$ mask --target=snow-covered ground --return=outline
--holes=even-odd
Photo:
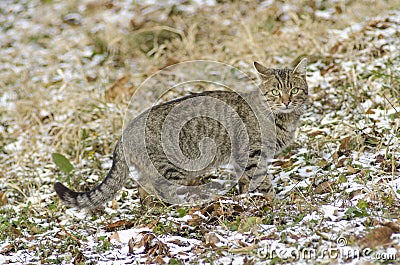
[[[113,44],[121,42],[120,36],[132,34],[146,23],[177,23],[176,34],[187,34],[181,41],[195,52],[197,48],[193,44],[203,33],[194,27],[185,27],[176,17],[193,16],[200,10],[212,10],[223,5],[217,1],[196,1],[174,5],[174,1],[134,4],[129,1],[103,1],[99,4],[87,1],[1,1],[0,6],[0,108],[1,112],[0,133],[0,264],[137,264],[141,263],[170,264],[191,263],[210,264],[359,264],[363,262],[399,264],[400,236],[399,205],[400,189],[400,11],[390,11],[342,29],[329,29],[324,32],[326,47],[317,54],[311,54],[307,77],[311,91],[311,102],[292,148],[276,158],[271,168],[277,192],[277,201],[269,202],[256,197],[233,196],[220,198],[201,206],[146,209],[139,204],[135,184],[129,183],[117,197],[118,208],[110,202],[104,210],[93,213],[64,208],[58,201],[51,186],[58,180],[84,190],[100,180],[111,166],[111,152],[122,124],[120,120],[128,101],[119,100],[112,87],[122,94],[138,86],[156,67],[149,65],[163,56],[162,51],[179,40],[171,39],[169,43],[160,43],[158,49],[145,50],[146,56],[135,55],[121,62],[121,54],[128,55],[123,44],[115,52]],[[297,15],[301,4],[265,1],[251,11],[261,13],[276,8],[282,25],[271,30],[275,34],[296,34],[308,20]],[[316,21],[346,19],[346,10],[339,4],[334,8],[305,8],[305,12],[314,13]],[[64,153],[76,167],[71,173],[61,172],[51,160],[51,153]],[[223,25],[233,28],[225,34],[236,34],[235,18],[216,13]],[[251,73],[251,61],[227,58],[244,71]],[[249,35],[261,39],[254,28],[244,26],[249,22],[242,18],[243,27]],[[275,63],[288,63],[288,56],[272,53]],[[166,59],[165,65],[180,61],[172,57]],[[238,47],[237,51],[231,50],[230,55],[246,51]],[[172,22],[168,20],[171,14],[178,14]],[[300,36],[297,46],[305,45]],[[129,72],[129,81],[123,81]]]

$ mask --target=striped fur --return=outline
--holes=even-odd
[[[129,169],[134,168],[140,179],[144,180],[154,178],[158,175],[162,175],[167,179],[182,185],[200,185],[203,180],[198,177],[211,167],[222,165],[229,161],[232,147],[236,148],[237,164],[245,170],[239,181],[239,191],[243,193],[255,189],[249,184],[256,178],[267,175],[266,170],[259,167],[260,161],[266,161],[273,151],[278,152],[287,147],[294,140],[294,133],[299,123],[299,117],[303,112],[308,96],[308,89],[305,77],[307,60],[303,59],[294,69],[275,69],[267,68],[256,62],[254,64],[261,78],[261,94],[257,92],[240,95],[234,92],[222,91],[212,91],[194,94],[156,106],[134,119],[124,132],[114,151],[112,167],[104,180],[98,186],[87,192],[76,192],[69,189],[60,183],[56,183],[54,187],[60,199],[67,205],[72,207],[93,209],[100,206],[113,198],[123,186],[129,176]],[[188,121],[179,133],[179,148],[183,155],[191,159],[195,159],[201,155],[199,148],[200,139],[209,138],[213,140],[216,145],[216,155],[208,167],[202,170],[189,171],[179,167],[172,163],[163,151],[161,128],[171,110],[183,101],[202,97],[211,97],[226,103],[233,108],[245,125],[249,141],[246,148],[240,145],[232,146],[241,141],[240,131],[233,142],[223,125],[208,117],[198,117]],[[144,200],[148,192],[154,192],[156,197],[163,197],[162,190],[164,182],[141,187],[140,196]],[[244,99],[245,98],[257,106],[263,106],[262,102],[267,102],[271,109],[261,111],[268,114],[262,123]],[[261,192],[271,199],[275,193],[268,175],[262,183],[258,183],[257,191]],[[221,115],[227,115],[226,110],[215,104],[208,104],[206,100],[204,107],[214,113]],[[144,129],[146,133],[143,140],[138,136]],[[269,137],[276,132],[276,140]],[[249,158],[244,162],[240,158],[245,156]]]

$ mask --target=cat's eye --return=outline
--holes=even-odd
[[[276,96],[280,95],[280,91],[277,89],[273,89],[271,92],[272,95]]]
[[[291,94],[297,94],[300,90],[300,89],[296,87],[291,90]]]

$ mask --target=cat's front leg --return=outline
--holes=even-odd
[[[271,175],[269,174],[267,174],[264,179],[260,186],[258,186],[255,190],[256,193],[260,193],[269,200],[274,200],[275,196],[276,198],[276,193],[272,183],[271,180]]]
[[[271,177],[266,170],[250,170],[244,172],[238,183],[239,187],[239,193],[245,193],[250,192],[261,193],[265,197],[270,200],[274,200],[276,193],[271,181]]]

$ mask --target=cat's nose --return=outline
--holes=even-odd
[[[289,106],[290,102],[291,101],[283,101],[283,103],[287,108]]]

